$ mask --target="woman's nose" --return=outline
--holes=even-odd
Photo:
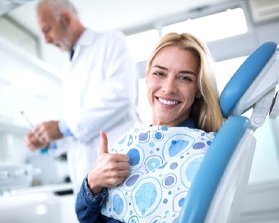
[[[163,92],[165,92],[167,94],[172,94],[177,93],[177,87],[174,79],[168,78],[164,80],[162,87]]]

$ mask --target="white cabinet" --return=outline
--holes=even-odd
[[[78,221],[75,212],[75,195],[71,194],[72,188],[72,184],[58,184],[54,185],[49,185],[34,187],[16,189],[0,194],[0,222],[3,223],[78,223]]]
[[[55,196],[51,193],[33,193],[29,194],[24,194],[8,196],[4,196],[0,197],[0,222],[7,223],[61,223],[59,213],[60,215],[60,208],[59,203]]]

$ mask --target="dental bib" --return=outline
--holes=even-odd
[[[185,198],[201,162],[212,141],[216,137],[214,132],[207,133],[202,130],[185,127],[149,126],[151,127],[138,126],[131,130],[119,141],[114,146],[109,152],[127,154],[130,159],[129,161],[131,168],[130,174],[124,182],[116,187],[108,190],[108,196],[102,207],[101,211],[103,215],[128,223],[169,223],[177,221]]]

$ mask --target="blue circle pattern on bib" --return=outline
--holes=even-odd
[[[151,126],[153,127],[142,127],[134,128],[125,135],[122,140],[118,141],[110,152],[113,153],[123,153],[129,156],[129,163],[131,167],[131,171],[129,177],[120,185],[114,188],[108,190],[109,192],[107,199],[102,208],[102,214],[124,222],[131,223],[145,222],[156,223],[168,223],[177,221],[184,201],[188,191],[206,152],[215,136],[216,133],[206,133],[202,130],[184,127]]]

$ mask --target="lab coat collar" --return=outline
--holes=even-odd
[[[91,44],[94,38],[94,31],[89,29],[85,29],[77,41],[74,45],[73,47],[74,51],[74,53],[73,57],[71,61],[71,64],[73,64],[75,60],[75,59],[79,53],[79,52],[83,46],[84,47],[85,47]]]
[[[84,31],[79,38],[74,47],[74,48],[80,46],[86,46],[91,44],[93,40],[94,35],[94,31],[89,29],[85,29]]]

